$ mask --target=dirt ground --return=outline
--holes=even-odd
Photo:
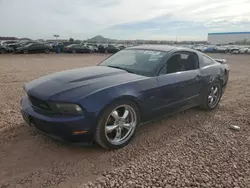
[[[228,86],[218,109],[212,112],[205,112],[195,108],[142,126],[136,138],[127,147],[114,151],[107,151],[95,145],[86,147],[79,147],[67,145],[52,141],[33,130],[24,123],[19,112],[19,100],[24,93],[22,87],[24,83],[30,81],[43,75],[62,70],[93,65],[104,59],[107,55],[68,55],[64,54],[58,55],[54,54],[48,55],[40,54],[35,55],[0,55],[0,188],[23,188],[56,187],[60,188],[81,187],[204,187],[223,187],[228,188],[235,187],[250,188],[250,75],[250,55],[212,55],[218,58],[226,58],[230,68],[230,78]],[[230,125],[240,125],[240,131],[231,130]]]

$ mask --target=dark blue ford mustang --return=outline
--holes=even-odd
[[[28,95],[22,98],[21,103],[23,118],[30,125],[34,126],[37,130],[51,138],[73,142],[90,142],[95,141],[103,147],[109,149],[119,148],[128,144],[135,134],[141,122],[148,121],[162,114],[171,113],[193,107],[198,106],[206,110],[212,110],[218,106],[221,97],[227,85],[229,70],[225,60],[219,59],[213,59],[203,53],[190,49],[168,46],[138,46],[125,49],[111,56],[96,66],[81,68],[60,72],[45,76],[24,85],[24,89]]]

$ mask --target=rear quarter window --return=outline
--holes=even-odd
[[[203,67],[215,64],[214,61],[210,58],[203,55],[203,57],[202,55],[203,61],[200,62],[201,66],[202,67]]]

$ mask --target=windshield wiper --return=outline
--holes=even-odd
[[[124,70],[129,73],[135,73],[133,71],[129,70],[126,69],[118,66],[107,65],[108,67],[115,68],[119,69]]]

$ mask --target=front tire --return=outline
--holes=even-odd
[[[117,149],[123,147],[129,143],[135,135],[139,126],[140,122],[140,117],[139,110],[137,106],[134,102],[125,100],[119,100],[110,105],[109,107],[105,109],[99,120],[96,130],[95,135],[95,141],[101,146],[106,149]]]
[[[45,49],[45,53],[48,54],[49,54],[50,50],[49,49]]]
[[[202,102],[201,106],[200,107],[205,110],[208,111],[214,110],[219,104],[222,94],[222,90],[221,83],[217,80],[215,80],[215,81],[211,83],[203,95]]]

